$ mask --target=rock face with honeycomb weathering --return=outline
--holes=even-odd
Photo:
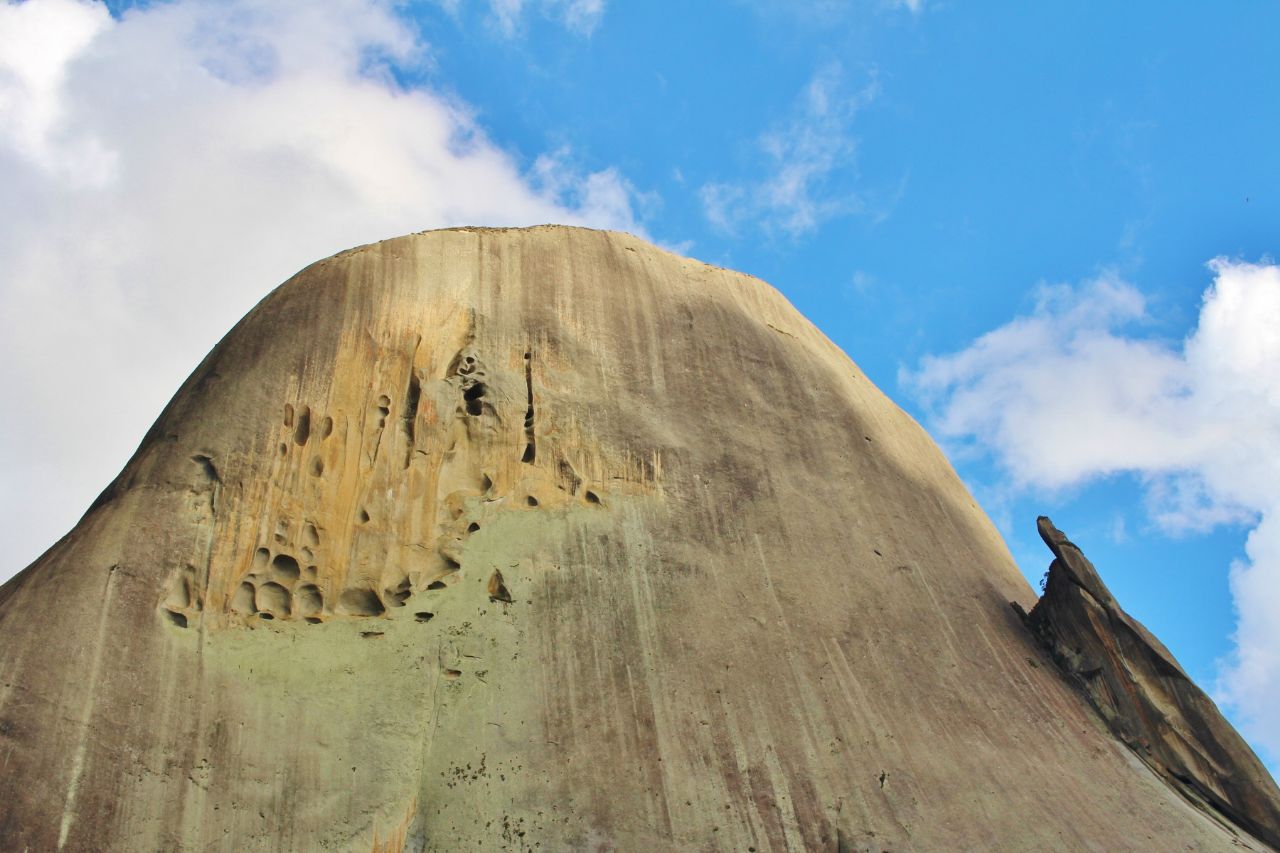
[[[1168,785],[1121,742],[1008,605],[1036,602],[998,535],[927,435],[774,290],[756,279],[678,257],[626,235],[561,227],[432,231],[355,249],[311,266],[269,295],[212,351],[170,403],[126,467],[71,532],[0,592],[0,839],[12,850],[650,850],[1263,849],[1260,843]]]

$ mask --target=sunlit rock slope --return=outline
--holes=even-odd
[[[756,279],[672,255],[627,235],[558,227],[518,230],[459,229],[414,235],[352,250],[311,266],[273,292],[220,342],[171,401],[126,468],[71,533],[0,591],[0,837],[10,850],[943,850],[1223,850],[1258,844],[1177,794],[1117,738],[1008,605],[1036,602],[998,535],[927,435],[773,289]]]

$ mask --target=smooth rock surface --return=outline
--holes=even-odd
[[[13,850],[995,850],[1221,850],[1260,846],[1198,810],[1135,757],[1055,668],[1008,604],[1036,601],[996,532],[929,437],[772,288],[753,278],[677,257],[624,234],[545,226],[526,230],[459,229],[414,235],[352,250],[311,266],[265,298],[204,361],[170,403],[126,468],[72,531],[0,592],[0,838]]]

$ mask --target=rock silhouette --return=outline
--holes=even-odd
[[[759,280],[676,256],[627,235],[561,227],[437,230],[354,249],[308,267],[269,295],[214,349],[173,398],[126,467],[69,534],[0,591],[0,847],[16,850],[1034,850],[1263,850],[1275,785],[1167,758],[1162,743],[1221,761],[1194,725],[1183,740],[1141,734],[1158,748],[1144,764],[1095,710],[1096,696],[1060,673],[1008,602],[1030,609],[1036,599],[996,532],[929,437],[777,292]],[[1199,782],[1199,800],[1169,782],[1174,771]],[[1033,613],[1055,631],[1052,601]]]

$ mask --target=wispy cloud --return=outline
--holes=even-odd
[[[1219,259],[1208,264],[1215,278],[1204,294],[1197,328],[1181,345],[1171,346],[1139,335],[1146,308],[1140,291],[1111,275],[1074,287],[1045,288],[1034,312],[988,333],[957,353],[924,359],[919,368],[901,376],[933,410],[932,426],[945,438],[988,452],[1022,488],[1056,489],[1115,473],[1134,473],[1145,483],[1148,509],[1157,522],[1172,533],[1202,530],[1226,523],[1252,524],[1245,548],[1246,558],[1228,568],[1237,616],[1234,654],[1220,671],[1220,697],[1239,710],[1247,731],[1276,755],[1280,750],[1280,647],[1280,385],[1280,266]]]
[[[757,144],[764,177],[752,182],[711,182],[702,186],[699,192],[705,215],[713,227],[724,233],[736,233],[745,223],[757,224],[767,231],[796,236],[812,230],[831,218],[863,210],[866,203],[851,187],[851,178],[856,175],[857,144],[851,128],[856,114],[879,95],[879,83],[874,71],[860,90],[849,92],[841,65],[833,63],[820,68],[798,96],[789,116],[760,137]]]
[[[119,469],[167,398],[215,341],[269,289],[306,264],[352,245],[431,227],[459,224],[579,223],[642,232],[636,189],[618,171],[579,169],[563,151],[528,168],[485,136],[465,104],[429,90],[401,88],[390,71],[430,60],[429,50],[388,1],[350,0],[317,3],[258,0],[177,0],[134,9],[114,20],[100,3],[42,0],[0,4],[0,307],[0,396],[0,487],[1,581],[59,537]]]
[[[590,36],[600,24],[604,16],[606,4],[605,0],[485,0],[490,25],[500,34],[507,38],[517,37],[524,31],[528,15],[532,13],[557,22],[573,33],[583,36]],[[436,0],[449,14],[458,17],[464,5],[464,0]]]
[[[904,10],[914,15],[922,13],[928,4],[923,0],[739,0],[761,14],[768,15],[772,20],[789,22],[814,27],[828,27],[848,25],[852,21],[865,20],[868,14],[900,12]]]

